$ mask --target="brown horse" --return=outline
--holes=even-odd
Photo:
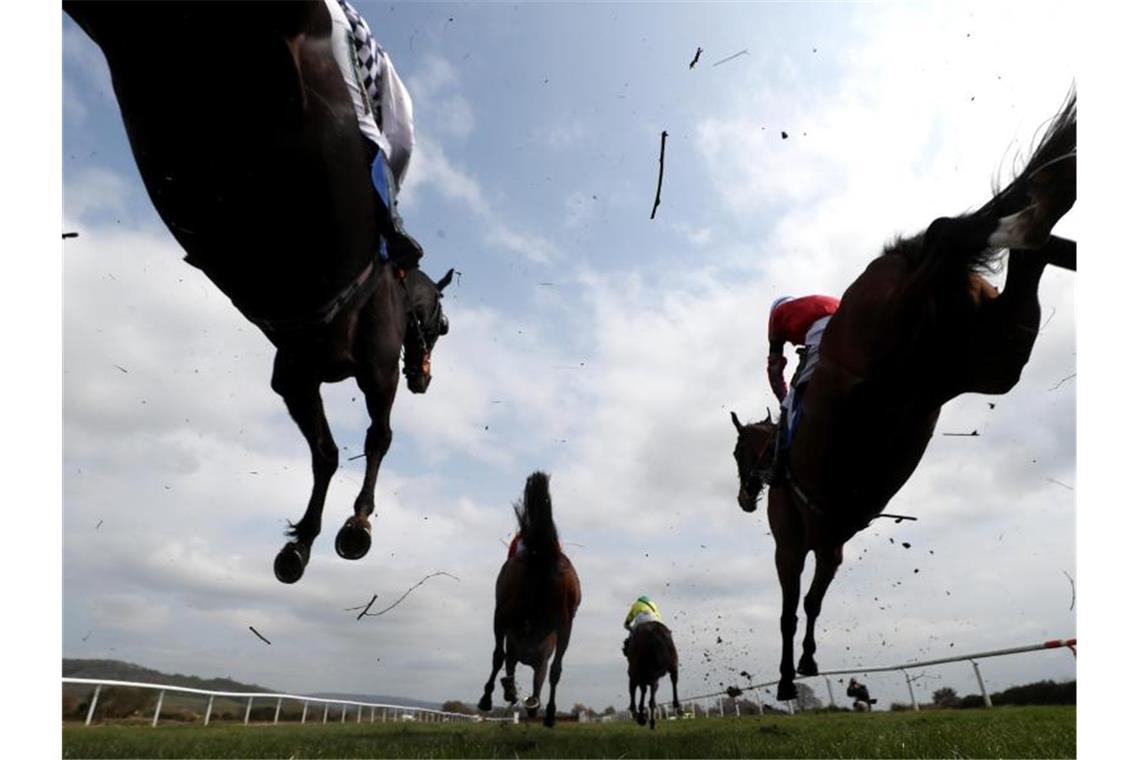
[[[436,284],[417,269],[404,274],[378,259],[379,234],[391,224],[378,206],[369,174],[367,149],[358,130],[354,108],[330,50],[331,19],[323,2],[309,2],[163,3],[65,2],[63,7],[104,52],[136,164],[156,210],[186,253],[186,261],[204,272],[277,347],[271,383],[309,443],[314,480],[304,517],[289,528],[291,538],[273,563],[277,577],[288,584],[300,579],[319,531],[327,488],[338,466],[338,452],[321,405],[320,384],[354,378],[364,395],[371,422],[365,439],[366,471],[353,512],[336,538],[339,555],[354,560],[368,552],[378,468],[391,443],[390,412],[399,382],[401,349],[409,390],[423,394],[430,383],[430,354],[436,340],[448,330],[439,299],[452,273]]]
[[[843,544],[876,517],[915,470],[931,437],[942,404],[963,393],[1004,394],[1014,387],[1029,357],[1039,328],[1038,282],[1047,264],[1076,270],[1076,243],[1051,235],[1051,229],[1076,201],[1076,97],[1074,92],[1052,122],[1024,168],[1009,185],[976,212],[934,220],[922,234],[890,244],[847,289],[822,338],[819,363],[803,396],[803,416],[787,459],[784,475],[770,491],[767,516],[776,544],[776,565],[783,596],[780,625],[783,645],[777,698],[795,698],[795,674],[816,675],[814,628],[826,590],[842,560]],[[732,414],[738,437],[735,455],[740,479],[739,506],[753,512],[763,482],[759,476],[776,430],[770,420],[745,426]],[[804,600],[807,625],[799,668],[792,666],[801,576],[808,551],[816,555],[814,578]],[[1001,294],[979,274],[995,265],[1004,249],[1009,249],[1007,286]]]
[[[674,710],[679,714],[681,709],[677,693],[678,669],[678,656],[670,631],[664,624],[654,621],[647,621],[636,626],[630,637],[627,653],[631,715],[635,715],[639,725],[645,725],[647,716],[645,701],[647,687],[649,691],[648,721],[651,729],[655,729],[656,717],[656,694],[659,679],[668,673],[672,684]],[[640,686],[640,704],[635,706],[635,691]]]
[[[485,712],[491,709],[495,677],[505,661],[506,673],[502,681],[504,701],[512,705],[518,700],[514,677],[516,664],[520,662],[532,668],[534,673],[532,694],[524,703],[530,718],[536,716],[540,703],[540,694],[550,658],[550,693],[544,720],[544,726],[553,727],[555,716],[555,693],[562,669],[562,661],[570,639],[573,620],[581,600],[579,579],[571,562],[561,551],[552,514],[548,474],[536,471],[527,479],[522,503],[514,504],[521,538],[519,550],[504,563],[497,578],[495,595],[493,668],[477,707]]]

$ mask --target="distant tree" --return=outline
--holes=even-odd
[[[959,707],[961,700],[954,689],[950,687],[943,687],[934,691],[932,698],[933,705],[939,708],[955,708]]]
[[[970,694],[961,698],[958,707],[965,709],[979,708],[985,706],[984,698],[980,695],[976,694]]]
[[[815,694],[811,687],[801,682],[796,685],[797,691],[797,696],[795,702],[797,711],[802,711],[817,710],[822,708],[822,702]]]
[[[605,707],[602,715],[615,715],[617,711],[612,705]]]
[[[571,716],[577,718],[582,713],[591,718],[597,717],[597,713],[591,708],[581,703],[575,703],[570,712]]]
[[[448,700],[442,704],[441,709],[445,712],[457,713],[467,715],[476,715],[476,710],[459,700]]]

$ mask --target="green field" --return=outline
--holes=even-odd
[[[934,757],[1062,758],[1076,756],[1076,708],[1063,706],[859,714],[835,713],[661,721],[655,731],[626,722],[602,724],[560,724],[552,731],[537,724],[414,724],[202,725],[131,726],[66,724],[63,729],[63,758],[331,758],[398,757],[402,758],[649,757],[923,758]]]

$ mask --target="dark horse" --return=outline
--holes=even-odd
[[[491,710],[495,677],[505,661],[506,672],[502,682],[504,700],[511,705],[518,700],[514,676],[518,661],[534,669],[533,690],[525,704],[529,717],[535,717],[540,704],[540,694],[549,659],[554,656],[550,669],[550,692],[544,722],[548,728],[554,725],[556,687],[560,678],[563,658],[570,639],[573,619],[581,600],[579,579],[571,562],[562,552],[552,514],[548,474],[536,471],[527,479],[522,503],[515,506],[522,546],[501,568],[496,583],[495,595],[493,667],[478,706],[480,710]]]
[[[935,219],[922,234],[890,244],[848,288],[822,339],[818,365],[803,397],[803,417],[789,454],[784,477],[769,491],[768,518],[776,546],[776,565],[783,596],[780,624],[783,645],[777,699],[795,698],[793,654],[801,576],[808,551],[816,555],[814,578],[804,600],[807,623],[798,673],[816,676],[814,628],[826,590],[842,560],[842,545],[875,518],[916,469],[933,432],[942,404],[963,393],[1003,394],[1014,388],[1028,359],[1039,329],[1038,283],[1047,264],[1076,270],[1076,243],[1050,234],[1054,224],[1072,207],[1076,197],[1076,97],[1074,92],[1047,129],[1022,171],[979,210],[956,217]],[[763,484],[761,475],[776,429],[771,419],[745,426],[732,414],[739,437],[734,454],[740,479],[739,506],[753,512]],[[1001,294],[980,275],[996,265],[1005,248],[1009,250],[1007,284]]]
[[[672,684],[674,710],[680,714],[681,708],[677,694],[678,668],[678,655],[669,629],[662,623],[655,621],[647,621],[636,626],[631,634],[627,653],[631,715],[635,715],[639,725],[645,725],[647,716],[645,706],[646,690],[649,689],[649,701],[648,720],[651,729],[655,729],[656,717],[656,694],[659,679],[668,673]],[[640,706],[635,705],[635,690],[640,687]]]
[[[401,347],[409,390],[423,394],[430,381],[430,353],[438,337],[448,331],[439,298],[452,273],[435,284],[417,269],[404,275],[376,257],[382,217],[370,179],[365,145],[330,47],[331,21],[323,2],[205,3],[64,2],[65,9],[105,53],[134,158],[153,204],[192,265],[202,270],[277,347],[271,382],[310,445],[314,483],[304,516],[289,528],[290,539],[273,564],[278,579],[289,584],[301,578],[320,527],[326,492],[338,465],[338,451],[326,420],[319,391],[321,383],[354,378],[364,395],[371,422],[365,442],[366,473],[353,513],[337,536],[336,549],[343,558],[358,559],[368,551],[378,468],[391,443],[390,412],[399,382]]]

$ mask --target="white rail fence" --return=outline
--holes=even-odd
[[[1076,638],[1050,640],[1041,643],[1003,649],[907,663],[898,665],[856,668],[841,670],[822,671],[816,676],[797,676],[796,680],[819,677],[824,678],[827,687],[830,706],[835,705],[830,676],[896,671],[902,674],[907,686],[913,710],[918,711],[919,707],[912,685],[914,678],[907,672],[915,668],[958,662],[971,662],[986,708],[993,706],[977,660],[1043,650],[1067,648],[1076,656]],[[723,697],[729,697],[728,690],[715,692],[681,699],[682,706],[688,706],[687,712],[695,714],[694,707],[700,704],[707,718],[712,714],[707,701],[716,698],[716,707],[723,718],[725,714]],[[748,685],[739,690],[743,693],[777,685],[779,680]],[[658,705],[660,717],[670,716],[670,705]],[[794,712],[794,702],[789,700],[786,704],[790,712]],[[739,705],[733,700],[736,716],[740,715]],[[762,702],[759,709],[763,712]]]
[[[165,696],[169,692],[198,695],[207,697],[204,725],[209,725],[216,696],[238,701],[245,700],[246,705],[243,723],[248,724],[255,700],[275,702],[273,724],[279,723],[282,705],[286,700],[303,703],[301,723],[306,723],[310,715],[310,705],[321,708],[320,723],[329,723],[330,706],[340,706],[339,723],[348,722],[349,707],[355,707],[355,723],[364,722],[364,709],[369,708],[368,722],[375,722],[379,708],[381,722],[408,720],[428,722],[445,722],[456,721],[479,722],[486,720],[518,721],[517,712],[513,717],[493,719],[435,709],[278,693],[231,692],[206,690],[170,685],[112,680],[62,677],[62,684],[83,684],[95,686],[86,714],[85,725],[90,725],[95,717],[100,695],[104,686],[148,689],[160,692],[150,726],[158,724]],[[337,722],[335,710],[332,718]],[[312,721],[317,722],[315,712]]]

